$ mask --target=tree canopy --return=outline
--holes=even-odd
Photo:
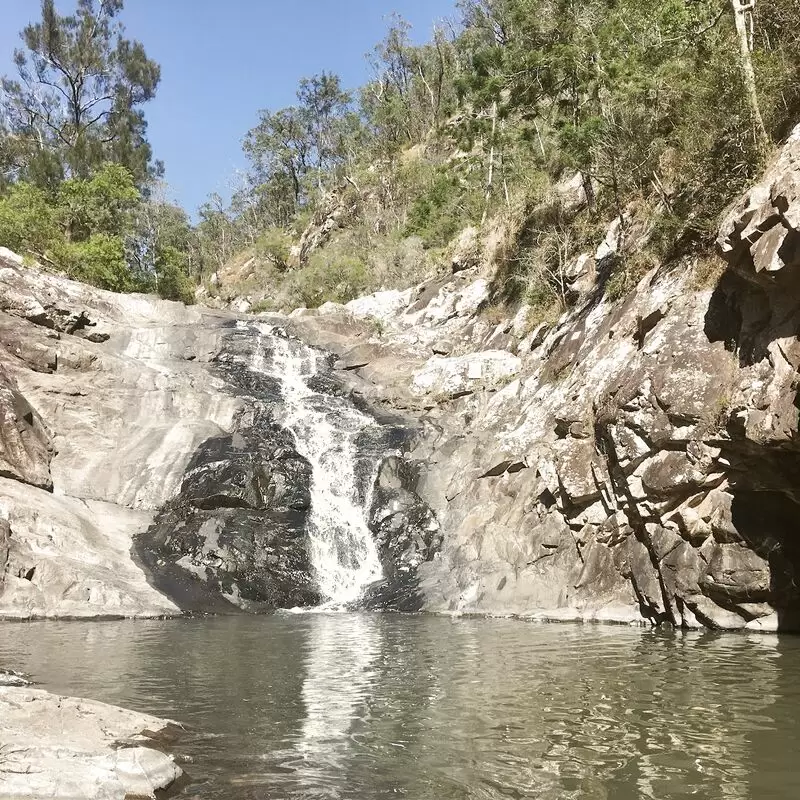
[[[24,45],[13,53],[17,76],[3,78],[1,86],[5,173],[44,186],[53,186],[66,177],[88,177],[94,169],[111,160],[128,168],[139,187],[162,168],[152,162],[151,148],[146,139],[146,121],[141,106],[154,97],[161,76],[158,64],[148,58],[141,43],[124,38],[124,28],[117,18],[123,7],[123,0],[79,0],[74,14],[60,15],[53,0],[42,0],[41,19],[28,25],[20,34]]]

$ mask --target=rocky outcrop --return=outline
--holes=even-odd
[[[383,569],[383,581],[369,590],[364,602],[367,608],[390,609],[408,612],[421,610],[424,602],[419,583],[419,567],[433,557],[441,545],[438,521],[429,507],[416,492],[418,481],[418,468],[396,454],[383,460],[375,477],[368,514],[369,527],[376,539]]]
[[[247,401],[215,364],[232,330],[229,316],[200,311],[149,297],[103,292],[23,266],[20,259],[5,250],[0,261],[0,513],[10,526],[2,541],[0,616],[19,618],[66,616],[156,616],[180,614],[181,607],[151,585],[148,574],[131,555],[133,541],[180,491],[188,465],[205,441],[235,434]]]
[[[239,425],[234,435],[213,438],[204,443],[190,461],[179,495],[160,512],[153,526],[137,539],[137,553],[152,575],[155,584],[187,611],[224,612],[234,607],[250,611],[314,605],[320,602],[306,545],[306,518],[310,503],[309,485],[311,469],[307,461],[295,451],[292,435],[267,420],[255,418],[248,426]]]
[[[159,790],[168,789],[183,773],[172,758],[157,749],[172,722],[93,701],[58,696],[38,689],[4,686],[0,681],[0,797],[12,799],[31,798],[122,800],[133,797],[154,798]]]
[[[750,630],[796,629],[800,624],[800,541],[794,531],[800,500],[798,425],[800,362],[800,129],[796,130],[761,182],[731,211],[721,228],[720,247],[728,266],[715,286],[698,287],[699,267],[690,259],[652,270],[623,302],[610,302],[603,292],[605,249],[580,259],[581,302],[552,327],[537,323],[529,308],[490,324],[481,313],[491,296],[491,284],[474,267],[415,289],[405,309],[379,312],[380,296],[297,318],[298,330],[307,337],[347,354],[346,326],[358,345],[358,358],[340,358],[353,393],[373,404],[414,417],[422,432],[406,457],[421,467],[415,490],[437,517],[442,547],[421,548],[419,592],[424,609],[452,613],[512,614],[543,619],[606,620]],[[369,318],[380,318],[380,332],[370,331]],[[486,363],[501,370],[485,381]],[[606,239],[617,241],[614,222]]]

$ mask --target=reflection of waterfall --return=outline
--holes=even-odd
[[[361,706],[370,698],[375,677],[375,668],[381,649],[380,619],[373,616],[359,615],[318,614],[305,617],[311,626],[305,663],[306,674],[301,692],[306,714],[299,737],[294,748],[296,756],[292,761],[297,776],[305,788],[313,790],[311,796],[318,798],[338,798],[346,785],[347,768],[353,757],[351,750],[354,723],[363,716]]]
[[[270,326],[258,326],[261,333],[269,335],[273,350],[272,363],[268,366],[261,346],[256,350],[251,368],[280,380],[284,404],[282,424],[294,433],[297,449],[310,463],[313,470],[311,490],[312,505],[308,522],[310,556],[321,592],[331,606],[341,606],[358,599],[366,586],[382,576],[377,550],[365,518],[365,510],[359,496],[355,467],[357,453],[355,443],[360,432],[376,423],[351,405],[347,400],[312,390],[306,380],[319,372],[320,356],[313,349],[273,331]]]

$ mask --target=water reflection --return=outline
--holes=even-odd
[[[55,690],[102,699],[179,718],[189,730],[178,746],[193,780],[185,795],[206,800],[339,799],[486,800],[537,798],[544,800],[674,800],[691,797],[724,800],[800,797],[800,774],[795,763],[800,744],[800,639],[737,635],[671,634],[611,627],[541,626],[498,620],[458,620],[388,615],[308,614],[295,616],[150,623],[0,625],[0,665],[26,669]]]
[[[375,678],[375,664],[380,655],[381,635],[378,616],[331,613],[311,613],[302,617],[307,631],[303,664],[304,677],[300,693],[305,711],[301,729],[292,750],[280,750],[266,755],[265,760],[281,766],[290,774],[285,780],[294,797],[339,798],[347,794],[347,769],[359,724],[366,716],[366,707]]]

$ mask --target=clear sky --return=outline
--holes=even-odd
[[[240,147],[243,136],[257,121],[258,109],[277,108],[292,104],[299,79],[326,70],[339,73],[348,89],[362,84],[369,73],[364,55],[383,37],[389,15],[396,11],[412,23],[415,42],[427,41],[434,21],[454,15],[455,0],[126,0],[121,19],[126,24],[128,36],[142,41],[149,56],[161,63],[162,77],[156,99],[145,107],[155,156],[164,161],[173,198],[192,212],[212,190],[227,196],[230,175],[246,165]],[[13,72],[12,52],[19,44],[18,32],[39,14],[40,0],[0,0],[0,73]],[[75,8],[73,0],[56,0],[61,13]]]

